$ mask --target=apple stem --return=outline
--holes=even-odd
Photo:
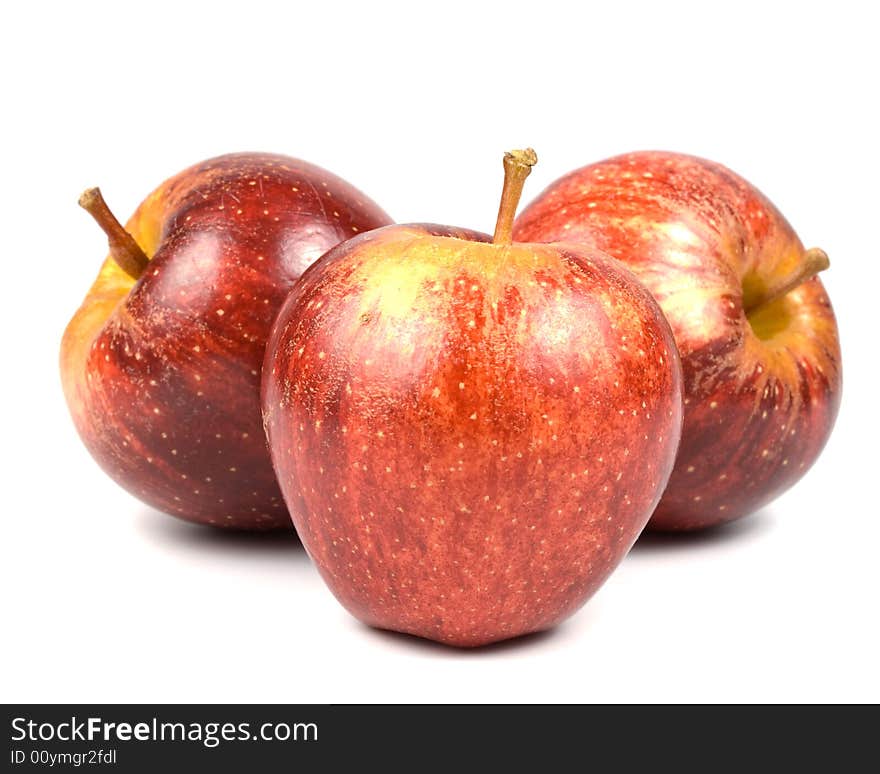
[[[829,268],[830,262],[826,253],[818,248],[811,248],[805,251],[802,261],[791,274],[780,278],[777,282],[766,287],[762,292],[752,299],[745,309],[747,315],[752,313],[785,295],[820,272]]]
[[[99,188],[95,187],[87,190],[81,195],[78,201],[79,205],[89,213],[107,235],[111,257],[122,269],[134,279],[138,279],[150,260],[131,235],[124,228],[113,214],[104,200]]]
[[[505,153],[503,161],[504,167],[504,181],[501,199],[492,243],[499,245],[508,245],[512,243],[512,234],[515,215],[521,196],[525,180],[531,172],[531,168],[537,163],[537,155],[533,149],[529,148],[522,150],[515,150]]]

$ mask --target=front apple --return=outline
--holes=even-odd
[[[351,613],[372,626],[406,632],[453,645],[474,646],[552,627],[582,605],[627,553],[656,505],[672,466],[680,432],[681,405],[679,365],[671,333],[653,299],[624,267],[598,252],[567,247],[510,243],[510,228],[522,183],[534,158],[524,152],[506,158],[507,182],[494,240],[434,226],[390,226],[350,240],[331,251],[307,271],[279,312],[262,369],[264,417],[275,469],[301,539],[333,593]]]

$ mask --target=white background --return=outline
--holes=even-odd
[[[277,3],[7,4],[0,34],[3,119],[2,231],[2,620],[0,698],[5,701],[784,701],[879,700],[877,441],[877,329],[880,198],[877,25],[861,3],[644,3],[457,3]],[[565,171],[615,153],[644,148],[678,149],[722,161],[758,185],[782,209],[807,244],[825,247],[834,264],[825,279],[840,319],[846,392],[837,428],[821,460],[799,485],[764,511],[725,530],[686,539],[643,539],[583,611],[550,634],[475,652],[462,652],[366,629],[340,608],[292,540],[216,534],[150,511],[107,479],[83,449],[68,418],[59,386],[57,351],[62,329],[84,295],[106,250],[102,235],[75,203],[83,187],[99,184],[123,220],[159,181],[195,161],[233,149],[281,151],[326,166],[362,188],[398,220],[426,220],[491,230],[500,187],[502,150],[533,144],[542,159],[525,190],[527,200]]]

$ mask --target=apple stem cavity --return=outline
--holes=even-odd
[[[513,224],[525,181],[538,160],[536,152],[530,148],[522,150],[514,150],[505,153],[503,161],[504,167],[504,181],[501,199],[493,239],[493,243],[497,245],[508,245],[512,243]]]
[[[111,256],[118,266],[135,280],[139,278],[148,264],[149,258],[131,235],[124,228],[111,211],[105,201],[98,187],[85,190],[78,200],[79,205],[89,213],[107,235]]]
[[[782,297],[819,273],[830,267],[830,262],[826,253],[818,248],[811,248],[805,251],[803,259],[793,272],[786,276],[781,277],[778,281],[765,287],[746,302],[744,307],[746,315],[750,315],[765,306]]]

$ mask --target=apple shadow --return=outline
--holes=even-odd
[[[358,622],[360,628],[367,631],[370,635],[393,645],[397,645],[434,656],[446,656],[454,658],[477,658],[510,653],[527,650],[559,637],[560,629],[564,628],[563,624],[547,630],[527,634],[478,647],[457,647],[406,633],[377,628]]]
[[[735,542],[753,539],[769,530],[772,524],[773,514],[769,508],[764,508],[751,515],[728,523],[701,530],[674,532],[644,530],[632,548],[630,553],[637,554],[662,553],[680,550],[698,550]]]
[[[257,552],[274,556],[290,555],[308,562],[308,556],[294,529],[257,532],[223,529],[191,523],[172,517],[153,509],[144,509],[137,517],[137,531],[153,542],[173,547],[240,554]]]

